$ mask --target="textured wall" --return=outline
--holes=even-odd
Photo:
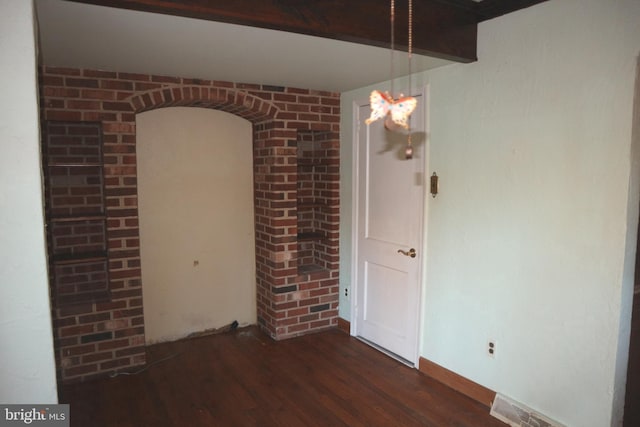
[[[57,397],[46,261],[43,210],[42,174],[40,161],[36,69],[36,53],[34,19],[31,1],[10,1],[0,3],[0,52],[6,60],[0,62],[0,91],[3,95],[3,101],[0,105],[0,205],[0,340],[0,403],[57,403]]]

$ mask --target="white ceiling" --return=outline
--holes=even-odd
[[[61,0],[36,0],[40,34],[40,55],[42,65],[107,70],[293,87],[342,92],[387,80],[391,77],[391,58],[394,57],[394,77],[406,75],[408,70],[407,54],[386,49],[284,32],[194,19],[75,3]],[[447,65],[450,61],[413,54],[412,70],[416,72]]]

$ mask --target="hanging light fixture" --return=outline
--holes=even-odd
[[[415,109],[418,101],[412,96],[405,96],[401,93],[397,99],[393,96],[394,78],[395,28],[395,0],[390,0],[391,53],[391,92],[375,90],[371,92],[370,97],[371,114],[369,118],[364,121],[367,125],[383,117],[386,130],[393,131],[400,128],[408,130],[407,145],[405,149],[405,159],[412,159],[413,153],[410,126],[410,116]],[[412,0],[408,0],[408,55],[409,77],[409,91],[411,91],[411,84],[412,34],[412,17],[413,13]]]

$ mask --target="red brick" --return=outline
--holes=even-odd
[[[144,333],[144,327],[133,327],[131,328],[123,329],[115,331],[115,336],[116,338],[120,338],[129,337],[142,334]]]
[[[42,77],[42,84],[45,86],[64,86],[64,81],[63,77],[46,75]]]
[[[129,346],[129,341],[126,337],[122,339],[113,340],[109,341],[106,341],[98,343],[98,349],[99,351],[119,348],[124,348]]]
[[[124,80],[149,81],[151,77],[149,75],[141,74],[129,73],[121,72],[119,73],[118,74],[118,78]]]
[[[96,310],[99,311],[109,311],[126,308],[126,301],[114,301],[116,302],[101,303],[97,303],[96,306]]]
[[[47,74],[69,75],[74,76],[78,76],[81,74],[81,70],[73,68],[53,67],[46,67],[45,70]]]
[[[74,316],[79,314],[90,313],[93,309],[92,304],[83,304],[81,305],[76,305],[60,308],[58,311],[58,317]]]
[[[155,82],[168,83],[181,83],[181,79],[176,77],[162,76],[151,76],[151,81]]]
[[[293,325],[288,327],[287,330],[288,333],[298,332],[302,331],[307,330],[311,327],[310,326],[308,323],[303,323],[301,324]]]
[[[81,121],[82,113],[78,111],[68,111],[52,110],[47,112],[45,115],[47,120],[70,121]]]
[[[83,120],[86,121],[112,121],[117,119],[117,115],[114,113],[95,112],[91,112],[85,111],[87,112],[83,112]]]
[[[146,91],[160,88],[163,85],[156,83],[148,83],[136,82],[134,85],[134,90],[137,91]]]
[[[64,377],[68,378],[85,374],[95,372],[98,370],[98,366],[95,364],[91,364],[87,365],[83,365],[67,369],[63,369],[63,373]]]
[[[60,329],[59,333],[60,337],[76,336],[94,332],[94,326],[90,324],[88,325],[82,325],[67,327]]]
[[[145,354],[146,352],[146,347],[144,346],[137,346],[133,347],[130,347],[116,351],[116,357],[135,355],[141,354]]]
[[[113,78],[117,77],[117,73],[115,72],[106,71],[100,70],[94,70],[87,69],[83,70],[82,75],[86,77],[103,78]]]
[[[102,80],[100,86],[102,89],[119,90],[132,91],[134,87],[134,83],[129,81],[111,80]]]
[[[135,133],[135,124],[127,122],[122,123],[116,122],[103,123],[103,132],[126,133]]]
[[[103,370],[113,369],[113,368],[129,366],[131,365],[131,359],[127,357],[119,359],[117,359],[104,362],[100,364],[100,369]]]
[[[92,354],[86,355],[82,357],[82,363],[89,363],[96,362],[113,358],[113,352],[109,351],[107,352],[94,353]]]
[[[104,110],[113,111],[133,111],[131,104],[127,102],[106,102],[106,101],[102,103],[102,107]]]
[[[93,344],[87,344],[83,345],[66,348],[63,351],[63,357],[82,355],[85,354],[95,352],[95,345]]]
[[[286,91],[288,93],[294,93],[301,94],[305,94],[305,95],[310,93],[309,89],[293,88],[287,88]]]
[[[78,100],[67,100],[67,108],[77,110],[100,110],[100,102],[96,101]]]
[[[284,319],[280,319],[276,320],[276,327],[280,327],[287,326],[296,325],[300,323],[298,318],[286,318]]]
[[[89,99],[106,100],[115,100],[115,93],[112,91],[96,89],[83,89],[81,92],[83,98]]]
[[[308,322],[316,320],[320,319],[319,318],[319,313],[313,313],[315,314],[311,314],[303,316],[302,315],[299,319],[299,322]]]
[[[67,77],[65,80],[65,85],[68,87],[93,88],[98,88],[99,84],[98,80],[92,79]]]
[[[326,320],[319,320],[311,323],[310,327],[315,329],[316,328],[322,328],[331,326],[331,323],[329,319],[324,319]]]
[[[85,324],[103,321],[108,320],[111,318],[111,314],[108,312],[104,312],[102,313],[95,313],[82,316],[79,316],[78,321],[79,319],[79,323]]]

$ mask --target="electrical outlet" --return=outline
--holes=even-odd
[[[487,349],[487,353],[489,357],[494,358],[495,358],[496,349],[496,344],[495,340],[488,340]]]

